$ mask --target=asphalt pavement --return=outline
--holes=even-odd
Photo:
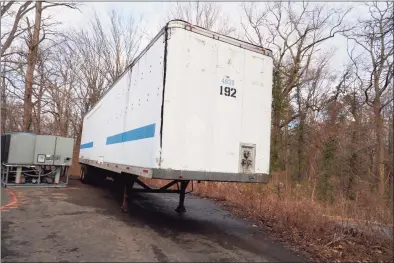
[[[119,193],[109,187],[85,185],[74,179],[69,181],[69,188],[1,188],[1,231],[2,235],[1,254],[2,262],[134,262],[294,262],[306,261],[280,243],[273,241],[268,235],[248,221],[234,218],[230,213],[211,201],[187,194],[185,204],[187,212],[181,215],[174,211],[178,201],[178,194],[134,194],[129,203],[128,213],[121,213]]]

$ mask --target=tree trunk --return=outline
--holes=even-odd
[[[69,102],[67,98],[65,105],[64,103],[65,110],[63,118],[62,129],[62,136],[63,136],[67,137],[68,133],[69,123],[70,116],[69,107]]]
[[[280,166],[279,144],[280,138],[280,111],[275,106],[273,110],[274,112],[273,120],[272,135],[272,149],[271,147],[272,168],[274,170],[278,170]]]
[[[389,194],[392,201],[393,203],[394,197],[394,187],[393,183],[394,169],[394,162],[393,164],[394,156],[394,129],[393,124],[394,126],[393,120],[394,120],[392,116],[389,121],[389,153],[388,151],[389,156],[388,156],[391,161],[390,169],[389,174]],[[393,214],[394,208],[391,204],[391,214]]]
[[[3,65],[2,81],[1,90],[1,132],[2,134],[5,133],[6,129],[7,108],[6,94],[5,77],[4,78],[5,70],[5,65]]]
[[[42,97],[38,98],[36,112],[36,132],[37,134],[41,134],[41,98]]]
[[[354,93],[352,97],[351,106],[351,112],[354,119],[354,122],[352,126],[351,148],[350,167],[350,172],[348,176],[345,188],[345,194],[347,199],[354,199],[353,189],[353,185],[355,180],[355,174],[358,174],[359,169],[357,159],[358,161],[358,157],[356,145],[359,143],[358,136],[359,119],[357,113],[357,105],[355,93]]]
[[[273,78],[273,92],[272,90],[273,102],[272,108],[273,114],[272,120],[271,149],[271,169],[275,171],[275,170],[281,170],[280,150],[281,139],[280,130],[280,125],[283,101],[282,97],[281,84],[281,78],[279,74],[274,74]]]
[[[285,180],[286,188],[286,192],[290,186],[290,179],[289,181],[290,175],[290,138],[289,133],[287,125],[285,128],[284,137],[286,142],[285,147],[285,172],[286,176]]]
[[[24,132],[29,132],[31,127],[32,119],[32,113],[33,105],[32,101],[33,87],[33,79],[35,67],[37,60],[37,56],[39,40],[39,37],[41,25],[42,3],[41,1],[36,1],[36,5],[35,20],[34,25],[33,34],[30,39],[28,47],[29,49],[27,60],[27,68],[25,82],[24,106],[23,123],[22,128]]]
[[[298,155],[298,165],[297,180],[299,183],[303,179],[304,165],[304,161],[305,141],[304,135],[305,129],[305,121],[304,117],[301,117],[301,115],[305,115],[302,113],[300,116],[299,137],[298,140],[298,151],[297,149]]]
[[[79,162],[78,163],[79,157],[80,149],[82,130],[83,126],[83,122],[81,122],[81,124],[77,127],[75,137],[76,137],[74,146],[73,155],[72,168],[71,166],[70,171],[75,174],[79,174],[78,173],[80,169]],[[74,128],[76,128],[75,125]]]
[[[305,145],[304,141],[305,123],[305,114],[303,111],[301,101],[301,96],[300,92],[301,92],[299,87],[297,87],[297,95],[298,111],[300,120],[299,124],[298,135],[298,142],[297,149],[298,161],[297,174],[296,179],[298,183],[301,182],[302,178],[302,174],[304,171],[304,150]]]
[[[384,153],[383,126],[383,122],[382,117],[380,111],[380,100],[378,99],[374,99],[376,100],[374,110],[375,118],[375,122],[376,144],[376,164],[375,169],[376,169],[375,173],[378,179],[379,179],[378,186],[378,191],[380,196],[383,197],[385,193],[385,176],[384,157]]]
[[[41,117],[42,103],[42,99],[44,91],[44,77],[43,66],[40,66],[40,85],[37,99],[36,114],[36,122],[35,129],[37,134],[41,134]]]

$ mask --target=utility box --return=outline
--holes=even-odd
[[[16,133],[7,133],[1,136],[1,166],[2,170],[1,177],[1,185],[6,187],[40,186],[47,187],[66,187],[68,183],[68,172],[72,162],[74,139],[59,136],[47,135],[38,135],[31,133],[14,132]]]
[[[55,156],[56,156],[60,157],[54,161],[54,165],[65,165],[70,166],[71,164],[73,152],[74,139],[72,138],[60,137],[58,136],[56,141],[56,145]]]
[[[25,133],[19,132],[17,133],[9,133],[2,135],[1,145],[2,155],[1,153],[2,159],[2,163],[15,164],[33,164],[33,158],[35,145],[36,135],[32,133]]]
[[[72,138],[68,138],[56,136],[41,135],[37,135],[35,148],[34,159],[35,164],[40,165],[56,165],[54,166],[63,165],[70,165],[73,151],[73,147],[74,141]]]
[[[55,153],[56,143],[56,136],[42,135],[37,135],[36,138],[35,150],[34,155],[34,164],[43,165],[53,165],[54,163],[54,159],[56,159]]]
[[[6,164],[21,165],[39,165],[70,166],[71,164],[73,152],[74,139],[59,136],[47,135],[37,135],[30,133],[10,133],[2,135],[1,144],[1,148],[2,152],[1,157],[1,162]]]

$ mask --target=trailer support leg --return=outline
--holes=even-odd
[[[129,197],[128,190],[132,190],[133,189],[134,181],[132,181],[129,186],[127,185],[129,184],[125,183],[124,190],[123,198],[123,202],[121,208],[121,212],[126,213],[128,212],[128,201]]]
[[[128,205],[128,198],[127,189],[127,185],[126,183],[124,187],[123,202],[121,208],[121,212],[125,213],[129,212],[127,211]]]
[[[179,213],[183,213],[186,212],[185,205],[184,207],[185,192],[188,185],[189,181],[181,181],[180,184],[180,189],[179,194],[180,192],[179,204],[175,211]]]

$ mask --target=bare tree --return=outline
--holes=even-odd
[[[385,192],[385,184],[386,180],[385,173],[385,158],[384,123],[382,117],[382,110],[387,106],[393,102],[393,96],[385,96],[389,91],[393,89],[393,57],[394,53],[393,42],[393,22],[394,17],[393,12],[394,7],[392,2],[381,3],[375,2],[366,4],[369,10],[370,18],[359,20],[357,29],[346,34],[349,39],[355,43],[357,47],[364,51],[361,55],[356,55],[357,51],[353,48],[349,53],[349,55],[354,64],[357,75],[364,92],[366,104],[373,109],[375,125],[376,151],[375,168],[375,174],[379,182],[378,187],[378,191],[382,197]]]
[[[2,26],[1,43],[2,48],[1,49],[1,56],[2,58],[7,55],[6,52],[16,38],[31,28],[27,25],[21,23],[23,19],[29,12],[35,8],[35,6],[32,1],[27,1],[22,4],[19,4],[15,1],[11,1],[7,2],[3,1],[1,5],[1,20],[2,24],[5,23],[8,18],[11,20],[10,27],[10,31],[6,30],[6,28]],[[17,12],[10,12],[13,7],[17,8]],[[16,6],[19,5],[19,7]]]
[[[317,59],[321,53],[319,48],[322,43],[340,33],[346,32],[350,29],[344,23],[344,19],[350,10],[345,11],[325,8],[326,6],[306,3],[279,2],[265,4],[265,8],[260,8],[254,3],[241,5],[246,19],[242,24],[247,40],[255,44],[271,48],[274,52],[274,66],[275,68],[273,88],[273,109],[272,158],[275,166],[280,167],[280,153],[281,137],[280,135],[281,129],[294,120],[299,119],[301,113],[299,110],[288,117],[284,118],[284,112],[291,111],[290,100],[291,94],[294,89],[300,90],[305,83],[316,78],[319,71],[310,71],[313,66],[319,63]]]
[[[97,101],[105,90],[116,80],[133,61],[139,48],[141,33],[133,15],[126,18],[112,10],[109,15],[110,32],[106,32],[101,21],[95,13],[90,23],[90,28],[79,30],[74,30],[71,34],[67,49],[70,54],[74,54],[76,60],[68,60],[69,66],[78,73],[78,78],[81,83],[86,89],[83,94],[78,91],[85,104],[85,112],[89,110]]]
[[[91,23],[91,24],[95,39],[103,44],[102,52],[101,56],[103,57],[105,65],[105,69],[108,77],[108,81],[113,82],[120,76],[128,65],[130,65],[139,50],[140,44],[141,42],[139,22],[136,17],[132,14],[126,17],[118,13],[114,10],[111,10],[108,15],[109,19],[110,32],[105,32],[102,23],[96,13]]]
[[[34,28],[33,32],[29,32],[29,37],[27,63],[27,68],[25,80],[24,106],[24,115],[22,129],[26,132],[30,130],[32,119],[32,113],[33,107],[32,103],[33,83],[33,76],[37,59],[38,44],[45,38],[39,39],[41,26],[42,6],[42,2],[37,1],[35,5],[35,19]],[[27,21],[30,26],[29,19],[27,20]]]
[[[32,123],[32,115],[33,105],[32,101],[33,87],[33,77],[37,60],[38,49],[41,42],[46,39],[46,34],[45,30],[42,26],[42,14],[45,9],[53,7],[64,6],[71,8],[75,8],[75,4],[48,3],[46,6],[42,4],[46,2],[36,1],[35,6],[35,19],[32,33],[31,30],[28,30],[28,44],[27,67],[25,81],[24,106],[23,131],[29,131]],[[25,18],[29,28],[31,28],[29,19]],[[43,33],[40,37],[40,30]]]
[[[63,52],[67,52],[68,57],[65,60],[66,65],[72,69],[77,76],[78,81],[80,84],[75,90],[80,108],[81,117],[92,108],[108,87],[107,74],[105,64],[103,57],[99,55],[103,53],[103,49],[105,46],[103,39],[90,36],[88,32],[83,30],[71,32],[71,39],[65,48]]]
[[[50,81],[51,87],[48,93],[51,101],[49,111],[53,116],[54,120],[62,129],[65,132],[66,127],[76,137],[76,145],[79,145],[81,137],[83,120],[84,115],[95,105],[104,93],[117,79],[133,61],[139,49],[141,37],[141,30],[139,26],[137,18],[131,14],[126,17],[112,10],[108,15],[108,21],[106,21],[95,13],[87,27],[67,32],[68,41],[59,46],[57,53],[59,64],[52,63],[53,72],[52,77],[56,73],[59,77]],[[75,147],[77,156],[79,147]]]
[[[5,74],[5,67],[3,67],[1,89],[1,132],[4,133],[5,131],[6,122],[7,114],[7,103],[6,84],[6,80],[4,76]]]
[[[207,29],[212,30],[225,35],[230,35],[235,33],[235,29],[230,23],[229,19],[223,12],[219,4],[211,2],[203,2],[198,1],[194,2],[182,2],[184,3],[177,2],[174,7],[168,13],[166,17],[167,21],[174,19],[180,19]]]
[[[35,98],[36,102],[32,105],[36,104],[36,107],[33,107],[33,113],[32,111],[34,130],[37,134],[41,134],[41,129],[42,121],[41,116],[43,104],[44,103],[43,98],[45,92],[47,87],[46,88],[45,77],[45,61],[46,57],[43,56],[42,52],[38,52],[37,64],[37,74],[39,79],[37,85],[38,87],[35,89],[33,89],[33,94],[32,94]]]

